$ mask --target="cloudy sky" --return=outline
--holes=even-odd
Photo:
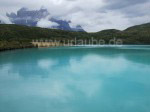
[[[48,9],[51,14],[51,16],[53,16],[66,20],[71,20],[72,22],[72,26],[79,24],[87,31],[92,32],[94,32],[106,29],[113,29],[113,28],[122,30],[127,28],[127,27],[139,24],[150,22],[150,0],[31,0],[0,0],[0,19],[3,20],[7,21],[8,24],[10,22],[9,21],[6,17],[6,12],[10,13],[11,12],[15,12],[22,7],[26,7],[30,9],[38,9],[42,7],[43,6]]]

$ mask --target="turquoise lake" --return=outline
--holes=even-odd
[[[0,112],[150,112],[150,46],[133,46],[111,47],[89,47],[91,46],[83,47],[67,47],[30,49],[16,50],[12,51],[0,52]]]

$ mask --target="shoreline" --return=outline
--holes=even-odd
[[[36,48],[38,47],[33,47],[29,46],[31,47],[24,47],[16,48],[12,48],[0,49],[0,52],[11,51],[23,49]]]
[[[11,51],[24,49],[37,48],[41,48],[39,49],[46,48],[50,48],[63,47],[123,47],[128,46],[133,47],[131,46],[135,47],[138,46],[136,47],[140,46],[144,46],[142,47],[146,46],[144,47],[149,46],[150,48],[150,45],[72,45],[70,46],[57,46],[43,47],[39,47],[31,46],[27,47],[13,48],[0,49],[0,53],[1,52]]]

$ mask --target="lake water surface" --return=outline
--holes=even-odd
[[[0,112],[150,112],[150,46],[125,46],[121,47],[65,47],[53,48],[31,49],[19,50],[3,52],[0,52]]]

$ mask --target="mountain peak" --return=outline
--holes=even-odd
[[[30,26],[38,26],[38,22],[45,20],[44,25],[45,23],[47,29],[48,28],[52,28],[64,30],[75,31],[81,31],[85,32],[84,31],[80,25],[78,25],[74,28],[70,28],[72,27],[70,25],[71,21],[69,21],[58,19],[54,17],[50,17],[49,18],[50,14],[46,8],[42,7],[38,10],[30,10],[24,7],[20,9],[17,12],[17,14],[13,13],[13,12],[9,14],[6,14],[6,16],[10,19],[13,24],[25,25]],[[46,24],[46,23],[49,24],[58,24],[57,26],[47,25]],[[42,26],[43,28],[43,25]]]

